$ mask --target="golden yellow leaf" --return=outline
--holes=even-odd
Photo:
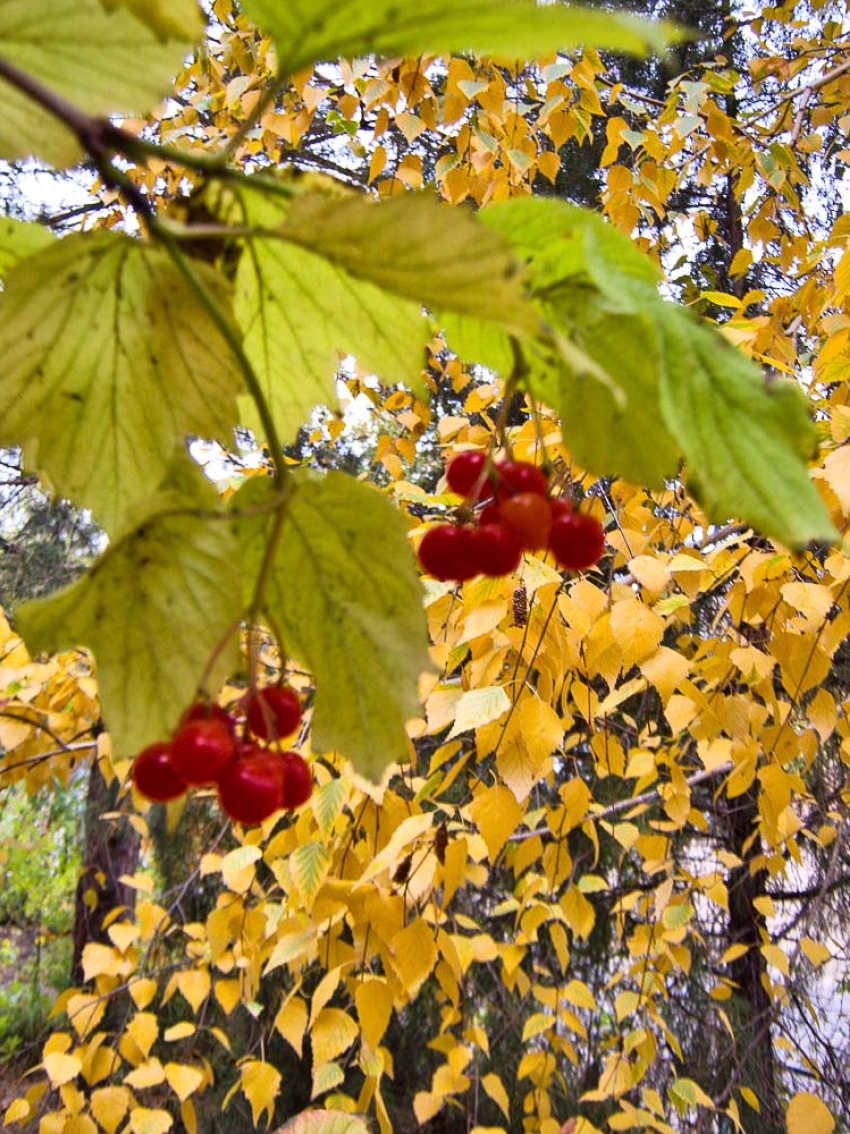
[[[372,979],[358,983],[355,993],[355,1001],[364,1045],[374,1052],[382,1039],[390,1020],[393,1008],[393,995],[384,980]]]
[[[559,748],[563,740],[564,728],[560,718],[552,707],[536,696],[530,696],[522,702],[519,713],[522,736],[531,757],[533,766],[538,768],[545,759]]]
[[[487,845],[488,855],[491,863],[495,861],[508,839],[523,818],[523,810],[517,802],[513,794],[507,787],[497,784],[485,790],[475,798],[469,807],[470,816],[477,825]]]
[[[823,964],[832,957],[832,952],[824,943],[815,941],[809,937],[803,937],[800,942],[801,948],[812,965],[818,967]]]
[[[137,1091],[159,1085],[165,1081],[165,1071],[159,1059],[153,1056],[124,1077],[124,1082]]]
[[[576,936],[586,939],[590,934],[595,923],[595,912],[593,907],[575,885],[569,888],[560,901],[560,905],[567,924]]]
[[[283,1004],[276,1017],[274,1026],[293,1048],[301,1059],[303,1047],[303,1038],[308,1024],[308,1009],[303,999],[297,995],[293,995]]]
[[[148,1054],[159,1033],[159,1027],[157,1017],[151,1013],[139,1012],[134,1016],[127,1028],[127,1034],[141,1053],[144,1060]]]
[[[78,1056],[59,1052],[52,1052],[44,1056],[43,1064],[52,1086],[57,1087],[72,1081],[82,1071],[82,1061]]]
[[[786,1118],[788,1134],[831,1134],[835,1127],[835,1121],[831,1113],[824,1103],[816,1096],[808,1092],[800,1092],[792,1098],[786,1112]]]
[[[670,576],[665,562],[657,557],[650,555],[639,555],[628,561],[628,569],[641,586],[653,595],[658,595],[666,589],[670,582]]]
[[[281,1076],[277,1069],[267,1062],[256,1060],[249,1060],[241,1067],[241,1088],[251,1105],[254,1125],[257,1126],[263,1113],[267,1113],[267,1121],[270,1122],[273,1116],[275,1100],[280,1090]]]
[[[497,1106],[507,1121],[510,1121],[510,1101],[507,1093],[499,1076],[494,1073],[490,1073],[481,1078],[481,1085],[485,1092],[493,1101]]]
[[[655,653],[643,660],[640,664],[641,672],[648,681],[657,688],[663,703],[666,704],[671,696],[688,676],[690,671],[690,663],[680,652],[661,645]]]
[[[88,982],[99,976],[118,976],[124,973],[125,962],[118,950],[111,946],[95,943],[90,943],[85,946],[82,959],[84,979]]]
[[[328,1063],[347,1050],[355,1041],[360,1032],[356,1021],[342,1009],[334,1008],[324,1008],[319,1014],[311,1031],[311,1040],[314,1063],[319,1064]]]
[[[148,978],[135,978],[130,981],[128,989],[135,1005],[137,1009],[142,1010],[148,1006],[152,1001],[158,989],[158,985],[156,981]]]
[[[165,1077],[169,1085],[182,1103],[204,1083],[204,1074],[196,1067],[170,1062],[165,1065]]]
[[[79,1038],[84,1038],[90,1034],[102,1019],[106,1009],[107,1002],[104,997],[84,994],[78,994],[70,997],[66,1003],[66,1009],[69,1019]]]
[[[130,1128],[134,1134],[165,1134],[173,1126],[173,1118],[166,1111],[159,1109],[151,1109],[140,1107],[134,1107],[130,1113]]]
[[[761,952],[767,962],[771,965],[776,968],[785,976],[789,976],[790,971],[788,957],[780,946],[770,944],[761,946]]]
[[[188,1037],[194,1034],[196,1030],[196,1025],[188,1021],[181,1021],[167,1029],[163,1035],[163,1039],[167,1042],[174,1042]]]
[[[421,918],[417,918],[395,935],[392,940],[394,964],[405,990],[411,998],[415,997],[423,983],[433,970],[437,959],[437,949],[432,928]]]
[[[211,985],[210,973],[205,969],[195,970],[185,970],[179,974],[177,980],[177,987],[192,1008],[195,1013],[197,1013],[209,994]]]
[[[610,620],[611,632],[623,655],[625,669],[642,661],[655,652],[661,641],[665,626],[663,618],[637,599],[624,599],[615,603],[611,611]]]

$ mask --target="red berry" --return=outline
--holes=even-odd
[[[270,739],[274,740],[288,736],[296,730],[302,718],[302,707],[297,693],[290,686],[271,686],[256,692],[249,692],[245,699],[248,727],[254,735],[266,740]]]
[[[456,455],[449,464],[447,470],[447,481],[450,489],[457,494],[466,497],[480,478],[488,457],[485,452],[478,450],[467,450]]]
[[[288,810],[292,810],[300,806],[308,800],[312,793],[313,785],[310,767],[300,754],[291,750],[280,753],[280,760],[283,765],[283,781],[282,806]]]
[[[418,550],[419,559],[426,572],[440,580],[463,581],[473,577],[477,572],[472,553],[471,540],[473,529],[467,526],[439,525],[428,530],[420,543]]]
[[[562,516],[571,515],[573,511],[572,499],[566,497],[553,497],[549,499],[553,522]]]
[[[499,506],[495,502],[491,502],[482,509],[477,518],[480,526],[492,524],[497,524],[500,522],[499,511]]]
[[[518,568],[522,558],[522,546],[520,540],[512,530],[497,523],[486,523],[473,532],[473,552],[478,570],[486,576],[497,577],[510,574]]]
[[[547,482],[544,474],[538,467],[526,462],[504,461],[497,465],[498,476],[497,491],[500,500],[521,493],[531,493],[545,497],[547,493]]]
[[[239,758],[231,763],[218,785],[219,797],[222,808],[231,818],[245,825],[260,824],[283,806],[283,777],[280,757],[257,746],[252,745],[244,749]]]
[[[501,524],[512,531],[526,550],[537,550],[547,547],[552,520],[552,513],[548,499],[533,492],[522,492],[502,500],[499,507],[499,515]]]
[[[235,742],[229,727],[218,719],[191,720],[177,730],[171,745],[172,763],[187,783],[197,785],[217,783],[235,757]]]
[[[235,722],[231,714],[216,702],[195,701],[186,711],[181,718],[178,728],[194,720],[217,720],[226,725],[231,731],[235,731]]]
[[[171,746],[165,743],[156,743],[147,747],[136,757],[133,768],[133,778],[136,789],[147,799],[156,802],[166,802],[177,798],[184,794],[187,788],[186,782],[173,765],[171,758]]]
[[[571,570],[584,570],[594,565],[601,557],[604,550],[604,533],[600,522],[590,515],[573,513],[559,517],[552,525],[549,538],[549,547],[560,565]]]

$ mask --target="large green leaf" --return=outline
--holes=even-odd
[[[658,294],[658,269],[621,234],[594,214],[557,201],[526,199],[502,203],[482,211],[482,222],[505,236],[528,267],[531,293],[552,333],[549,344],[522,339],[531,390],[560,411],[565,441],[580,462],[598,475],[617,475],[658,488],[685,459],[688,484],[714,520],[739,516],[764,533],[795,547],[836,538],[827,512],[808,475],[805,462],[813,453],[814,433],[805,396],[792,382],[765,383],[756,367],[726,342],[722,336]],[[587,356],[609,375],[612,386],[594,380],[584,360]],[[459,341],[453,342],[449,324],[449,345],[460,349],[476,340],[462,327]],[[579,352],[571,361],[567,343]]]
[[[319,0],[282,3],[278,0],[242,0],[245,12],[275,39],[282,68],[289,74],[314,61],[364,55],[402,56],[432,51],[448,53],[468,50],[513,59],[521,59],[584,45],[640,54],[662,49],[672,38],[670,25],[644,21],[628,14],[559,3],[539,5],[532,0],[370,0]]]
[[[428,330],[418,302],[389,294],[316,253],[272,235],[253,236],[241,258],[236,278],[235,313],[244,333],[244,346],[262,385],[274,417],[285,438],[292,438],[318,403],[336,404],[336,376],[342,356],[353,353],[364,368],[389,383],[403,382],[415,389],[421,388]],[[241,201],[251,221],[268,229],[277,228],[285,215],[275,202],[265,201],[257,191],[242,193]]]
[[[282,237],[320,254],[355,277],[376,284],[385,291],[441,310],[493,320],[509,331],[535,333],[540,320],[524,293],[524,272],[508,241],[495,231],[480,224],[470,211],[439,204],[434,196],[424,193],[404,193],[378,205],[362,194],[344,198],[318,193],[302,193],[294,198],[280,231]]]
[[[104,719],[118,754],[127,757],[159,738],[167,737],[193,698],[210,659],[230,628],[236,645],[241,607],[237,547],[231,518],[209,516],[218,504],[215,492],[195,466],[181,467],[176,479],[140,508],[136,524],[120,535],[82,579],[51,596],[22,604],[15,612],[18,627],[31,652],[51,652],[84,645],[94,652]],[[234,666],[235,649],[222,649],[208,676],[208,687],[214,692]]]
[[[13,267],[20,261],[38,252],[51,245],[56,240],[50,230],[41,224],[5,217],[0,220],[0,280],[5,280]]]
[[[19,264],[10,274],[0,301],[0,444],[27,444],[28,462],[47,475],[58,492],[92,509],[101,526],[113,533],[129,503],[152,493],[160,483],[176,442],[188,435],[227,436],[237,417],[235,397],[241,380],[229,350],[204,307],[164,252],[123,236],[103,233],[71,236]],[[203,276],[226,308],[218,276],[205,272]]]
[[[196,0],[100,0],[105,11],[111,11],[117,7],[125,7],[139,20],[151,28],[160,40],[176,39],[191,42],[199,38],[203,33],[206,22],[204,14]]]
[[[660,379],[661,404],[665,419],[684,452],[689,488],[713,519],[724,520],[737,515],[765,534],[796,548],[813,541],[830,543],[837,537],[826,508],[810,478],[803,458],[813,456],[816,445],[815,430],[809,418],[807,400],[798,386],[787,380],[765,382],[754,366],[717,334],[691,321],[683,310],[663,303],[658,312],[665,350]]]
[[[0,57],[72,105],[89,114],[142,113],[152,109],[168,91],[172,76],[180,69],[190,40],[182,36],[163,42],[151,28],[134,17],[123,5],[109,12],[99,0],[0,0]],[[73,164],[81,154],[80,140],[56,118],[19,90],[0,80],[3,97],[3,115],[0,124],[0,157],[14,159],[34,154],[58,166]]]
[[[266,605],[273,621],[282,628],[287,648],[308,665],[316,680],[316,704],[313,722],[313,744],[319,750],[337,749],[354,761],[357,769],[377,780],[386,764],[403,757],[408,749],[404,721],[419,712],[417,685],[421,672],[429,668],[426,627],[421,590],[402,514],[379,491],[342,473],[333,472],[325,476],[301,476],[287,506],[286,516],[266,595]],[[264,520],[244,520],[245,588],[251,593],[270,529],[276,521],[273,514]],[[257,503],[259,490],[234,499],[235,508]]]
[[[580,463],[598,474],[615,474],[656,488],[677,471],[680,452],[662,417],[658,391],[659,347],[657,330],[648,311],[661,302],[653,288],[659,276],[656,267],[624,236],[594,214],[559,201],[526,199],[499,204],[481,212],[482,222],[504,236],[528,265],[532,294],[537,298],[543,318],[555,337],[550,345],[524,343],[532,392],[560,411],[565,442]],[[448,342],[462,351],[466,344],[452,341],[449,327]]]

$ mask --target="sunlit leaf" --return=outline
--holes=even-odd
[[[321,0],[308,8],[277,4],[274,0],[244,0],[245,11],[276,39],[281,64],[289,74],[313,61],[371,54],[397,56],[416,55],[422,52],[452,52],[469,50],[518,60],[580,45],[594,45],[638,54],[663,47],[670,39],[670,25],[653,24],[623,13],[611,13],[573,5],[538,6],[533,0],[381,0],[367,5],[350,0],[339,3]]]
[[[45,474],[59,493],[91,508],[102,527],[114,534],[129,504],[154,492],[162,479],[176,444],[191,434],[228,437],[237,417],[235,396],[242,382],[230,353],[197,297],[163,251],[112,233],[73,235],[19,264],[10,274],[0,302],[0,354],[4,361],[0,390],[0,444],[27,445],[31,463]],[[210,272],[204,276],[226,310],[227,300],[223,287]]]
[[[182,34],[166,43],[122,6],[109,13],[100,0],[4,0],[0,5],[0,56],[56,94],[88,114],[105,116],[122,112],[143,113],[153,108],[168,91],[169,81],[181,66],[190,41]],[[59,119],[2,80],[4,110],[0,131],[0,156],[10,159],[36,154],[57,166],[73,164],[81,153],[79,140]]]

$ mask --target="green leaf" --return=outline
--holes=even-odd
[[[329,837],[334,821],[342,810],[348,797],[350,787],[348,781],[341,777],[337,777],[330,780],[311,795],[310,806],[320,831],[325,840]]]
[[[658,307],[665,348],[665,363],[661,376],[661,404],[665,419],[685,455],[688,487],[712,519],[723,521],[737,515],[766,535],[797,549],[812,541],[831,543],[836,537],[828,512],[811,480],[803,458],[814,455],[816,437],[804,394],[794,383],[784,380],[766,382],[757,369],[718,335],[690,321],[685,312],[667,303]]]
[[[275,235],[253,237],[240,261],[236,281],[235,312],[244,333],[244,346],[262,385],[274,418],[286,439],[293,438],[317,404],[336,405],[336,376],[342,356],[353,353],[365,369],[391,384],[402,382],[421,392],[427,328],[418,302],[389,295],[373,284],[354,277],[319,254],[284,241]],[[272,230],[280,225],[284,214],[275,202],[265,201],[257,191],[240,193],[240,200],[251,222]]]
[[[289,502],[265,601],[273,621],[282,628],[287,648],[306,663],[316,678],[316,705],[313,720],[313,746],[317,751],[336,749],[352,760],[359,771],[377,780],[388,763],[403,758],[409,750],[404,721],[420,712],[417,685],[421,672],[430,668],[422,594],[402,514],[379,491],[340,472],[300,478]],[[274,517],[244,521],[245,585],[250,593]],[[245,496],[246,508],[257,503],[258,492]],[[240,508],[242,492],[234,498],[234,507]]]
[[[105,116],[118,113],[142,114],[154,108],[168,91],[171,79],[181,68],[191,38],[183,36],[163,44],[152,29],[139,21],[123,6],[108,13],[99,0],[1,0],[0,5],[0,57],[55,94],[88,114]],[[6,82],[1,81],[4,113],[0,122],[0,158],[15,159],[34,154],[57,166],[75,164],[81,153],[80,141],[60,120]]]
[[[22,260],[44,249],[54,242],[55,238],[49,229],[42,225],[34,222],[27,222],[5,217],[0,220],[0,280],[5,280],[10,271]]]
[[[679,468],[679,450],[661,415],[658,386],[660,343],[649,311],[661,301],[653,288],[658,279],[658,269],[625,237],[592,213],[558,201],[525,199],[502,203],[482,211],[482,222],[507,238],[529,268],[532,292],[554,337],[551,346],[524,343],[531,392],[560,411],[563,436],[571,452],[583,466],[600,475],[616,475],[657,488]]]
[[[45,599],[29,601],[16,610],[17,623],[30,651],[52,653],[83,644],[94,651],[103,715],[118,755],[130,756],[151,742],[168,737],[195,694],[209,662],[231,628],[235,647],[241,608],[234,523],[225,515],[210,518],[218,496],[197,468],[184,456],[169,484],[151,499],[135,525],[113,543],[85,576],[74,584]],[[209,689],[216,690],[234,667],[235,649],[221,649],[206,678]]]
[[[323,845],[315,841],[308,841],[299,845],[289,856],[289,868],[294,884],[306,907],[310,908],[327,875],[329,866],[329,856]]]
[[[671,24],[644,21],[628,14],[562,4],[539,5],[532,0],[374,0],[366,5],[359,0],[318,0],[310,5],[282,4],[277,0],[243,0],[244,11],[275,39],[281,68],[290,74],[308,64],[321,60],[367,55],[402,56],[430,52],[450,53],[468,51],[518,60],[583,45],[639,54],[660,50],[673,39]]]
[[[428,193],[404,193],[378,205],[360,193],[344,199],[320,193],[302,193],[294,198],[280,231],[282,237],[318,253],[356,277],[376,284],[385,291],[440,310],[492,320],[511,332],[536,332],[540,319],[524,294],[524,273],[510,246],[500,234],[480,224],[472,212],[440,204]]]
[[[0,444],[17,445],[29,442],[27,460],[48,477],[58,493],[92,509],[100,525],[114,533],[129,504],[154,492],[164,475],[175,444],[190,434],[227,437],[237,418],[235,394],[242,381],[231,354],[207,312],[165,252],[120,235],[101,233],[73,235],[19,264],[10,274],[0,301],[0,357],[4,358],[0,387]],[[198,269],[226,311],[227,303],[219,278],[199,265]]]
[[[102,7],[108,12],[121,7],[128,9],[137,19],[149,27],[161,41],[176,39],[191,43],[200,38],[204,31],[206,20],[204,14],[196,0],[101,0]]]

